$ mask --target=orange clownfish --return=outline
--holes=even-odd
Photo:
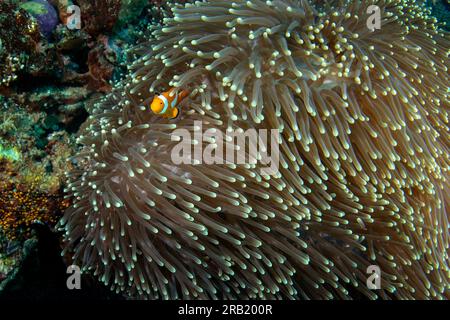
[[[150,106],[151,109],[155,114],[160,115],[165,118],[173,119],[177,117],[179,113],[179,109],[177,107],[182,100],[188,96],[188,91],[183,90],[178,92],[174,92],[175,88],[171,88],[170,90],[163,93],[157,96],[155,96]]]

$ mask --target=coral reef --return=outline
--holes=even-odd
[[[92,2],[86,2],[86,24],[82,30],[71,30],[58,19],[53,16],[57,13],[52,11],[52,18],[48,17],[53,6],[45,0],[24,2],[19,6],[13,2],[7,1],[1,3],[0,24],[0,37],[1,41],[0,52],[1,72],[0,93],[9,97],[26,94],[34,94],[34,99],[37,104],[45,105],[46,101],[36,101],[35,97],[47,98],[41,92],[48,89],[57,93],[63,86],[65,91],[89,90],[82,96],[78,96],[74,91],[74,97],[78,97],[82,100],[87,100],[89,96],[97,92],[107,92],[110,88],[109,82],[116,66],[117,54],[115,50],[118,44],[111,41],[111,34],[114,23],[107,23],[104,15],[98,15],[100,9],[113,8],[107,3],[95,3],[100,6],[94,8]],[[91,22],[98,30],[90,30],[88,17],[100,17],[106,25],[103,26],[96,21]],[[55,3],[61,7],[67,8],[70,2],[64,1]],[[97,13],[91,15],[89,10]]]
[[[361,1],[334,1],[335,6],[317,5],[319,1],[236,1],[195,2],[182,8],[172,7],[173,18],[166,18],[164,26],[135,52],[139,57],[130,68],[130,77],[115,87],[111,94],[95,105],[78,139],[84,146],[77,158],[78,167],[71,172],[68,189],[74,202],[61,221],[69,251],[74,250],[74,261],[114,290],[134,296],[154,298],[352,298],[361,295],[373,298],[449,298],[449,277],[448,198],[443,190],[448,189],[448,59],[449,35],[438,28],[427,10],[411,1],[389,0],[376,1],[383,13],[382,28],[371,33],[362,17],[367,6]],[[196,119],[202,121],[203,129],[267,128],[280,129],[280,171],[272,176],[260,174],[260,164],[220,164],[206,165],[174,164],[169,155],[179,140],[172,131],[181,128],[194,135]],[[166,90],[169,85],[193,92],[177,120],[170,123],[152,115],[148,108],[154,93]],[[382,289],[375,292],[366,287],[366,268],[377,264],[382,270]],[[216,145],[224,137],[215,136]]]
[[[62,186],[65,179],[64,173],[71,168],[71,163],[66,160],[73,155],[75,149],[72,138],[64,131],[58,131],[57,120],[43,112],[27,110],[21,107],[9,99],[0,98],[0,283],[19,265],[22,258],[21,249],[24,241],[30,237],[30,226],[39,222],[53,228],[64,210],[69,205],[69,201],[63,199]]]
[[[64,172],[71,169],[71,163],[66,161],[74,153],[73,141],[66,133],[56,131],[48,116],[42,112],[27,112],[9,100],[2,102],[0,114],[3,119],[0,125],[0,178],[1,182],[0,189],[0,227],[9,239],[14,239],[20,233],[26,233],[27,227],[35,221],[53,224],[57,221],[62,210],[67,206],[68,202],[62,200],[62,183],[64,179]],[[52,134],[45,133],[45,128],[54,131]]]

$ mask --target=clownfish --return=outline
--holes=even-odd
[[[161,95],[155,96],[150,106],[151,110],[156,114],[166,118],[175,119],[179,114],[179,110],[177,107],[181,102],[181,101],[189,95],[188,91],[183,90],[178,92],[174,92],[175,88],[171,88],[170,90],[162,93]]]

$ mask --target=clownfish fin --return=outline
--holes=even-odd
[[[189,92],[185,90],[181,90],[183,91],[179,92],[179,99],[180,101],[187,97],[189,94]]]
[[[178,118],[180,114],[180,110],[177,108],[173,108],[172,115],[171,119],[172,117],[172,119],[176,119]]]

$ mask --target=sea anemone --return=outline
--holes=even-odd
[[[449,274],[448,173],[449,159],[448,108],[448,61],[449,35],[439,29],[429,12],[409,0],[334,1],[332,5],[323,5],[320,0],[228,1],[215,0],[171,7],[173,16],[164,19],[164,25],[153,33],[148,42],[136,49],[137,59],[130,68],[130,76],[101,101],[94,105],[78,139],[84,147],[76,159],[78,167],[69,174],[68,192],[75,202],[61,221],[67,243],[66,250],[73,252],[74,261],[113,289],[135,297],[158,298],[302,298],[306,299],[357,298],[363,295],[373,299],[449,298]],[[173,130],[182,128],[194,134],[196,121],[202,121],[203,129],[221,130],[278,129],[280,133],[280,170],[274,175],[260,174],[261,164],[175,164],[169,155],[178,142]],[[153,115],[148,106],[156,92],[166,91],[170,85],[193,92],[182,107],[180,117],[172,121]],[[375,292],[367,287],[367,267],[377,265],[381,271],[381,288]],[[366,26],[368,5],[380,7],[381,29],[371,30]]]

